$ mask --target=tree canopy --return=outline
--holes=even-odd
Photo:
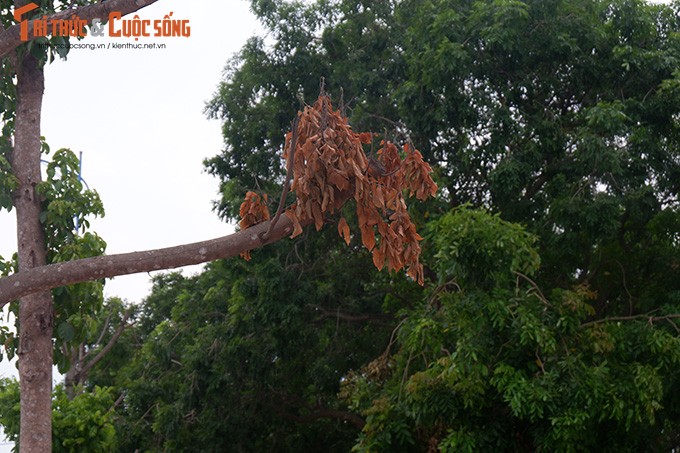
[[[679,377],[680,355],[680,201],[680,3],[650,4],[636,0],[417,0],[321,0],[310,2],[252,0],[252,7],[268,34],[252,38],[228,64],[223,82],[205,108],[208,116],[223,121],[224,149],[205,165],[221,181],[216,210],[224,219],[237,220],[239,213],[258,216],[266,199],[276,206],[286,176],[286,136],[295,113],[318,98],[320,77],[333,104],[346,114],[353,131],[367,131],[401,148],[417,145],[440,187],[435,199],[410,205],[407,214],[422,236],[423,287],[401,272],[378,272],[362,231],[362,213],[345,206],[332,213],[345,221],[339,232],[329,227],[252,251],[250,260],[217,260],[195,277],[170,274],[155,278],[153,291],[133,316],[135,324],[90,374],[86,387],[109,387],[125,401],[114,409],[119,451],[142,450],[271,451],[582,451],[669,451],[680,447]],[[379,140],[365,140],[362,150],[385,164]],[[323,227],[311,208],[302,217]],[[241,209],[245,193],[254,204]]]

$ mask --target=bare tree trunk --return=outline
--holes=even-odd
[[[46,247],[43,229],[40,222],[41,202],[35,187],[41,181],[40,164],[40,131],[41,109],[44,87],[44,73],[37,60],[30,54],[17,59],[17,107],[12,165],[13,172],[19,182],[14,201],[17,213],[18,251],[19,271],[46,265]],[[49,290],[20,298],[19,323],[20,342],[18,356],[21,396],[20,439],[20,452],[51,452],[51,418],[53,302]]]

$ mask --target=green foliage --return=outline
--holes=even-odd
[[[481,211],[461,209],[436,222],[435,231],[445,232],[444,225],[452,228],[451,236],[434,241],[446,285],[436,289],[424,305],[407,312],[396,338],[395,353],[383,362],[382,374],[368,367],[348,376],[342,393],[367,419],[356,451],[425,451],[424,445],[448,451],[561,451],[590,450],[661,451],[675,444],[662,430],[680,423],[674,391],[678,384],[676,369],[680,361],[680,339],[676,330],[667,328],[664,316],[671,314],[660,309],[657,324],[645,318],[608,322],[587,322],[595,311],[591,304],[594,294],[583,287],[553,291],[548,299],[528,278],[511,279],[507,276],[515,263],[537,264],[536,250],[531,247],[531,241],[504,248],[506,273],[498,272],[490,256],[498,256],[499,244],[511,244],[519,237],[529,238],[520,228]],[[482,280],[467,277],[485,269],[488,273]],[[454,287],[447,277],[462,276]],[[459,254],[460,244],[474,253]]]
[[[206,108],[209,114],[224,121],[225,150],[205,163],[220,179],[222,196],[217,205],[221,216],[232,219],[246,190],[257,189],[276,194],[282,168],[279,157],[284,134],[301,98],[316,98],[320,76],[339,106],[341,94],[353,127],[412,139],[436,170],[442,198],[413,215],[422,223],[434,218],[423,246],[428,276],[439,284],[426,295],[386,300],[382,308],[403,317],[395,334],[376,331],[369,336],[378,351],[341,376],[340,400],[366,421],[356,451],[654,450],[677,448],[680,419],[677,391],[679,284],[677,277],[680,223],[679,98],[680,28],[677,5],[653,5],[638,1],[451,0],[385,1],[355,0],[299,2],[253,0],[251,4],[272,39],[252,39],[229,64],[224,82]],[[201,345],[239,344],[241,355],[214,357],[245,382],[267,383],[249,388],[235,404],[245,414],[260,413],[254,397],[270,390],[268,356],[277,372],[295,353],[278,354],[277,342],[261,330],[271,318],[279,324],[279,338],[295,339],[306,328],[291,319],[305,314],[299,307],[280,318],[256,298],[263,284],[229,283],[228,317],[243,329],[211,331],[215,338]],[[162,289],[163,301],[154,317],[154,342],[141,362],[182,360],[166,342],[182,337],[180,320],[169,306],[173,298]],[[233,439],[265,439],[280,420],[244,416],[245,425],[231,425]],[[188,425],[178,421],[189,406],[160,405],[153,426],[181,432]],[[349,298],[357,288],[336,286],[335,280],[355,273],[353,260],[332,277],[305,274],[322,287],[344,288]],[[284,285],[275,288],[276,299],[325,300],[303,283],[304,293]],[[269,249],[254,254],[255,275],[277,280],[288,278],[270,270]],[[309,377],[307,363],[324,363],[312,353],[297,364],[297,379],[281,378],[288,392]],[[330,257],[328,244],[316,243],[315,256]],[[178,393],[168,380],[162,400]],[[305,429],[286,424],[292,438]],[[199,382],[204,375],[199,370],[185,381]],[[369,287],[382,277],[370,276],[364,286]],[[308,387],[307,400],[320,388]],[[152,407],[147,402],[134,416]],[[346,369],[331,362],[330,370]]]
[[[11,167],[8,161],[4,156],[7,152],[3,151],[0,154],[0,208],[10,211],[13,206],[12,192],[15,190],[17,182],[15,178],[11,174]],[[2,146],[2,139],[0,139],[0,149]]]
[[[0,423],[6,436],[10,441],[14,442],[18,441],[20,418],[19,389],[19,382],[14,379],[1,378],[0,381]]]
[[[67,396],[63,386],[57,386],[53,403],[53,452],[90,452],[113,451],[116,446],[116,434],[113,422],[114,413],[111,411],[114,401],[111,389],[97,387],[91,392],[82,393],[70,400]]]
[[[496,282],[515,278],[515,273],[533,274],[538,270],[540,263],[538,254],[534,247],[537,238],[516,225],[504,221],[498,216],[464,206],[453,211],[430,225],[432,244],[438,251],[434,256],[441,281],[453,278],[461,287],[469,285],[482,287],[491,286]]]
[[[113,423],[113,413],[111,409],[114,402],[111,389],[97,387],[92,392],[80,394],[71,400],[67,397],[63,385],[58,385],[53,392],[53,411],[52,415],[53,445],[53,452],[90,452],[113,451],[116,446],[116,435]],[[0,422],[8,439],[15,443],[14,451],[19,451],[19,422],[20,416],[19,393],[19,382],[12,379],[1,379],[0,384]]]
[[[62,255],[56,250],[57,246],[74,240],[80,229],[84,234],[89,225],[88,216],[104,216],[104,210],[103,205],[96,191],[85,189],[83,184],[79,177],[79,158],[69,149],[60,149],[53,156],[51,161],[47,165],[46,174],[48,178],[37,187],[37,192],[45,198],[45,208],[41,214],[41,221],[46,227],[46,239],[51,252],[51,262],[63,261],[70,259],[68,254]]]
[[[343,419],[352,415],[336,398],[342,375],[380,353],[396,321],[381,309],[418,299],[419,287],[405,278],[383,275],[376,280],[371,260],[358,246],[349,252],[335,231],[307,234],[302,241],[277,243],[264,250],[255,250],[251,261],[233,260],[212,262],[201,275],[189,278],[173,273],[155,278],[153,292],[145,301],[129,341],[113,348],[114,357],[129,346],[130,359],[109,375],[117,387],[125,389],[125,403],[119,406],[117,431],[128,433],[119,450],[189,450],[214,451],[263,450],[294,451],[311,448],[327,451],[348,451],[358,428]],[[91,381],[98,384],[102,376],[94,374]],[[101,366],[111,367],[108,355]]]
[[[73,152],[67,149],[59,149],[53,156],[46,169],[46,180],[37,186],[37,191],[43,198],[43,209],[40,219],[44,226],[49,263],[63,262],[76,259],[102,255],[107,244],[95,233],[88,232],[90,216],[104,216],[103,205],[96,191],[86,189],[79,177],[79,160]],[[55,303],[55,329],[58,348],[55,351],[55,362],[62,373],[67,371],[71,362],[71,346],[80,344],[87,338],[97,335],[98,319],[101,315],[103,299],[103,280],[78,284],[52,290]]]

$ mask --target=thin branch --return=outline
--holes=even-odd
[[[587,322],[581,324],[581,328],[582,327],[604,323],[611,322],[624,321],[643,320],[645,319],[651,324],[658,321],[668,321],[672,319],[680,319],[680,313],[677,314],[672,314],[661,316],[652,316],[645,314],[636,315],[630,316],[619,316],[604,318]]]
[[[391,350],[391,347],[394,345],[397,332],[400,328],[408,319],[409,318],[403,318],[397,325],[392,332],[390,338],[388,345],[385,351],[380,355],[386,357],[390,354]]]
[[[625,291],[628,296],[629,308],[629,315],[632,315],[633,311],[633,297],[630,292],[627,286],[625,270],[623,266],[620,261],[616,260],[613,261],[616,262],[620,268],[622,275],[622,284]]]
[[[676,323],[669,318],[667,318],[666,321],[675,329],[676,333],[680,334],[680,329]]]
[[[282,394],[275,391],[281,399],[277,404],[269,404],[274,412],[287,419],[292,420],[298,423],[309,423],[321,418],[326,418],[337,419],[349,422],[359,430],[363,429],[365,422],[363,418],[357,414],[352,412],[328,408],[323,406],[319,403],[311,405],[306,401],[298,396],[289,394]],[[294,409],[296,405],[300,408],[309,412],[303,415],[292,414],[288,412],[284,408]]]
[[[123,401],[126,393],[122,392],[121,393],[116,400],[108,410],[107,412],[111,412],[115,410]]]
[[[276,213],[267,231],[262,235],[262,239],[267,239],[278,221],[283,210],[290,187],[290,180],[293,174],[295,150],[297,145],[299,117],[297,114],[291,125],[292,129],[292,133],[290,145],[289,157],[287,165],[287,170],[282,193]]]
[[[110,351],[127,328],[131,327],[134,323],[127,323],[131,308],[126,312],[121,321],[121,323],[105,346],[97,353],[95,357],[82,367],[80,371],[81,377],[86,377],[90,369],[95,365]],[[82,359],[85,359],[93,349]]]
[[[393,320],[394,318],[392,315],[379,313],[355,314],[351,314],[339,311],[339,309],[335,311],[329,310],[321,306],[312,304],[308,304],[307,306],[321,312],[321,315],[315,321],[319,321],[330,318],[334,318],[351,322],[378,321]]]
[[[101,331],[99,336],[94,344],[101,344],[102,341],[108,329],[108,326],[111,319],[112,313],[111,311],[107,316],[103,327]],[[88,351],[82,359],[86,358],[90,353],[92,351]]]
[[[533,288],[536,292],[534,294],[544,305],[548,305],[548,301],[547,299],[542,292],[537,284],[530,278],[526,275],[516,271],[512,271],[512,273],[524,279],[531,284]]]
[[[343,421],[347,421],[359,430],[363,429],[365,422],[360,416],[352,412],[320,408],[322,409],[317,409],[305,415],[297,415],[291,414],[277,407],[276,410],[277,414],[284,418],[300,423],[309,423],[322,418],[338,419]]]

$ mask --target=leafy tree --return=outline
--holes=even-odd
[[[412,280],[422,280],[417,234],[405,208],[404,191],[424,199],[436,189],[418,152],[407,147],[403,162],[394,145],[384,144],[374,165],[384,165],[388,174],[372,173],[359,139],[370,141],[370,135],[354,134],[324,95],[312,106],[306,107],[289,137],[288,159],[296,201],[284,214],[294,225],[287,231],[295,236],[304,235],[300,224],[313,222],[320,231],[326,218],[340,211],[351,215],[345,199],[354,198],[359,234],[352,236],[344,216],[337,227],[350,252],[345,251],[335,231],[323,231],[312,239],[308,234],[294,243],[278,244],[266,252],[254,252],[253,265],[237,261],[215,263],[199,277],[187,280],[175,274],[157,279],[152,296],[146,302],[140,319],[139,346],[134,362],[120,370],[116,385],[125,389],[125,404],[121,409],[119,431],[130,433],[121,449],[141,447],[154,450],[297,449],[311,446],[345,452],[364,420],[338,406],[336,395],[342,375],[377,352],[375,340],[385,338],[394,326],[393,316],[380,310],[390,310],[395,286],[416,291],[404,275],[387,274],[378,281],[369,269],[375,266],[398,270],[405,267]],[[263,198],[249,191],[241,208],[246,233],[257,228],[251,224],[270,218]],[[360,243],[374,254],[371,261],[361,252]],[[321,260],[317,254],[320,249],[327,251]]]
[[[280,242],[264,251],[254,251],[252,261],[233,260],[213,262],[200,276],[188,278],[173,274],[156,278],[152,295],[145,301],[139,325],[137,353],[115,375],[115,383],[125,391],[125,404],[119,407],[117,431],[128,433],[121,441],[121,451],[137,448],[154,451],[198,449],[208,451],[295,450],[315,448],[331,451],[348,451],[363,422],[360,417],[346,410],[336,399],[342,373],[366,362],[385,346],[374,342],[387,337],[396,323],[388,308],[391,300],[417,289],[403,278],[389,279],[379,284],[371,278],[372,261],[359,251],[342,251],[339,246],[326,257],[316,256],[319,245],[333,240],[339,242],[335,231],[323,231],[318,235],[308,235],[294,247]],[[357,253],[363,256],[358,267]],[[107,366],[107,356],[101,364]]]
[[[386,353],[346,378],[341,395],[367,418],[356,451],[421,451],[429,448],[450,451],[575,451],[586,450],[665,451],[677,446],[680,414],[677,410],[677,367],[680,360],[680,342],[673,320],[677,314],[660,310],[655,316],[615,320],[593,320],[595,294],[582,285],[569,290],[556,289],[546,296],[531,278],[540,267],[535,236],[488,213],[463,207],[432,223],[431,229],[441,283],[417,309],[409,310],[395,340]]]
[[[111,390],[97,387],[94,391],[78,395],[73,398],[69,397],[62,384],[55,388],[53,395],[52,426],[53,451],[66,453],[112,451],[116,446],[116,433],[114,428],[112,407],[114,403]],[[18,451],[20,446],[19,439],[20,423],[19,384],[16,380],[4,379],[0,381],[0,406],[2,417],[0,421],[4,428],[5,435],[12,441],[16,442],[15,450]]]
[[[283,141],[264,135],[286,130],[288,115],[279,116],[287,101],[293,111],[296,97],[309,98],[316,90],[317,73],[325,77],[327,88],[339,103],[342,87],[345,106],[356,128],[410,136],[430,163],[437,163],[445,201],[452,207],[468,202],[500,212],[506,219],[527,224],[540,238],[544,264],[540,277],[563,286],[575,277],[590,282],[605,269],[618,275],[616,283],[642,276],[619,258],[640,239],[639,232],[655,215],[672,216],[677,208],[677,126],[678,5],[651,5],[630,0],[612,2],[580,1],[379,2],[350,0],[333,2],[252,1],[253,8],[276,39],[270,46],[253,38],[229,64],[226,77],[206,111],[224,120],[225,152],[207,162],[209,169],[223,180],[220,213],[233,219],[244,191],[259,187],[266,192],[279,175],[276,153]],[[603,254],[605,244],[620,255]],[[617,294],[607,299],[627,299],[627,294]]]
[[[482,221],[479,230],[462,231],[457,239],[433,227],[449,243],[437,242],[440,253],[425,258],[426,271],[438,269],[439,291],[421,310],[407,310],[393,347],[350,376],[345,398],[368,420],[358,449],[518,449],[585,448],[662,449],[677,446],[676,383],[678,288],[676,275],[680,221],[678,206],[678,110],[679,4],[653,5],[638,1],[418,1],[384,2],[350,0],[329,2],[252,1],[253,9],[274,38],[271,44],[254,38],[229,65],[226,78],[208,107],[208,113],[225,121],[225,150],[207,163],[211,172],[222,178],[221,215],[234,218],[240,200],[234,193],[250,188],[267,188],[282,174],[263,170],[277,167],[273,152],[284,144],[270,139],[258,129],[264,123],[267,133],[287,127],[275,112],[315,91],[314,78],[319,71],[338,103],[342,99],[353,124],[418,142],[444,188],[440,200],[414,216],[419,221],[444,214],[449,209],[469,202],[522,225],[536,240],[515,251],[509,244],[492,246],[505,227],[516,243],[517,229],[480,214],[467,216]],[[502,264],[463,246],[472,231],[478,247]],[[540,255],[542,266],[520,271],[515,265]],[[470,254],[460,263],[446,258],[452,252]],[[448,381],[446,364],[462,375]],[[459,211],[455,223],[472,228]],[[489,399],[488,403],[473,399],[475,393]],[[443,261],[455,267],[440,269]],[[461,357],[471,349],[475,357]]]

